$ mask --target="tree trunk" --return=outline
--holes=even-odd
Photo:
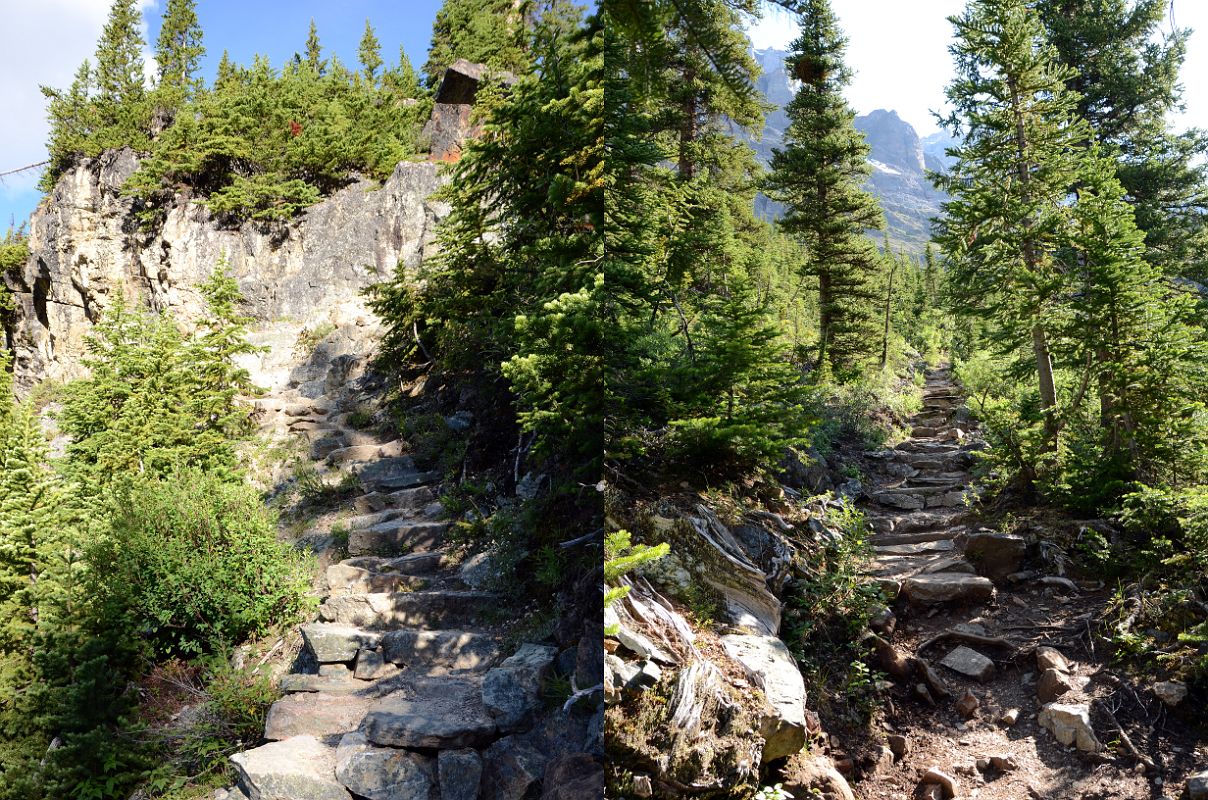
[[[1032,328],[1033,347],[1037,366],[1041,405],[1044,416],[1044,426],[1046,434],[1046,440],[1042,447],[1042,452],[1051,452],[1056,449],[1057,421],[1054,415],[1056,404],[1055,385],[1052,362],[1045,331],[1041,323],[1035,323]]]
[[[680,178],[684,180],[690,180],[696,176],[696,165],[690,150],[692,145],[698,137],[698,105],[697,96],[693,92],[693,86],[695,82],[695,69],[686,69],[683,75],[683,82],[687,93],[682,110],[683,116],[683,122],[680,131],[678,169]]]
[[[830,334],[833,322],[832,315],[832,289],[829,271],[824,266],[819,272],[819,347],[817,368],[821,369],[827,364]]]
[[[894,279],[897,267],[897,263],[894,259],[891,263],[888,286],[884,309],[884,323],[882,349],[881,360],[880,364],[882,369],[886,368],[888,361],[888,341],[890,330]]]

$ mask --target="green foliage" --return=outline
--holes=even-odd
[[[520,73],[527,71],[531,57],[525,40],[526,18],[533,10],[534,3],[511,0],[445,0],[435,17],[432,39],[427,60],[423,68],[428,86],[435,89],[449,66],[459,58],[475,63],[485,63],[494,68]]]
[[[144,221],[155,220],[186,186],[220,218],[235,222],[250,219],[266,222],[288,219],[360,174],[381,180],[389,176],[398,162],[417,154],[420,128],[430,113],[430,104],[404,52],[396,65],[384,69],[379,45],[368,24],[361,50],[362,72],[351,71],[334,59],[324,61],[313,21],[305,58],[298,56],[277,72],[259,55],[248,68],[235,66],[224,52],[213,87],[206,87],[196,73],[204,49],[194,0],[170,0],[156,47],[159,80],[151,93],[143,85],[138,13],[132,0],[117,0],[97,51],[95,70],[85,61],[69,90],[42,89],[49,99],[51,166],[43,176],[43,188],[49,190],[59,175],[83,158],[94,157],[109,148],[130,147],[147,155],[124,189],[139,200],[138,209]]]
[[[208,304],[208,313],[195,332],[187,337],[170,318],[133,311],[120,302],[108,310],[87,338],[89,378],[68,385],[60,425],[73,438],[68,450],[71,470],[94,489],[105,484],[111,476],[131,472],[165,477],[180,468],[197,467],[228,476],[236,474],[235,441],[250,432],[249,412],[239,398],[257,393],[246,371],[234,363],[237,356],[257,351],[245,339],[247,319],[236,310],[239,297],[236,285],[219,267],[201,290]]]
[[[604,577],[605,583],[605,607],[623,598],[630,591],[628,586],[612,586],[624,575],[642,565],[664,557],[670,552],[670,546],[666,543],[651,546],[632,543],[630,532],[623,530],[618,530],[607,534],[605,541]],[[606,628],[605,635],[615,635],[615,630],[611,631]]]
[[[489,111],[488,134],[467,146],[442,197],[453,208],[439,230],[440,253],[423,264],[418,285],[412,271],[401,269],[393,281],[377,288],[373,305],[388,325],[382,363],[404,364],[413,355],[434,354],[442,373],[475,376],[477,385],[490,385],[503,378],[513,394],[514,420],[534,439],[533,454],[590,476],[598,470],[603,426],[601,296],[603,162],[604,150],[601,32],[597,23],[569,34],[557,19],[546,25],[544,17],[533,38],[534,51],[541,54],[541,71],[526,75],[505,95],[480,90],[480,104]]]
[[[309,583],[308,564],[277,539],[275,522],[253,489],[199,470],[186,470],[171,476],[129,480],[113,486],[105,500],[110,531],[92,545],[89,560],[110,565],[105,574],[96,576],[92,594],[126,619],[131,630],[146,631],[144,638],[158,655],[187,655],[212,652],[265,631],[270,625],[295,619],[306,606],[305,598]]]
[[[836,693],[855,702],[868,712],[876,692],[876,676],[864,663],[864,646],[859,642],[872,616],[884,603],[879,586],[866,580],[865,568],[872,551],[867,539],[868,527],[862,513],[846,500],[840,503],[828,502],[825,507],[825,523],[838,531],[838,535],[804,554],[805,563],[801,565],[807,577],[793,580],[788,587],[781,636],[797,659],[816,696],[824,697]]]
[[[782,784],[777,783],[776,785],[763,787],[755,795],[754,800],[793,800],[794,796],[783,788]]]
[[[871,170],[867,162],[869,147],[854,125],[855,114],[842,95],[852,76],[843,60],[846,43],[828,0],[808,0],[800,5],[801,34],[792,46],[786,65],[803,83],[786,109],[790,123],[785,135],[785,148],[773,151],[771,174],[763,185],[771,197],[787,205],[780,227],[803,243],[806,253],[799,276],[817,281],[819,312],[819,333],[815,363],[841,377],[858,372],[875,350],[878,306],[877,279],[885,264],[864,232],[885,225],[878,201],[862,187]]]

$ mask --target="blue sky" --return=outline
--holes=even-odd
[[[433,22],[442,0],[197,0],[198,12],[205,34],[206,56],[202,65],[207,76],[211,78],[224,48],[237,63],[249,63],[255,53],[266,54],[276,67],[304,47],[311,18],[315,20],[324,49],[349,64],[356,64],[356,51],[367,17],[374,25],[386,61],[394,64],[400,43],[418,70],[425,61]],[[0,107],[6,110],[0,125],[0,172],[45,159],[45,101],[38,89],[39,84],[66,88],[80,63],[91,56],[109,9],[110,0],[0,0],[0,13],[5,21],[0,52]],[[0,186],[0,233],[12,223],[22,225],[42,195],[36,190],[37,174],[5,178]],[[148,42],[155,42],[166,0],[142,0]]]

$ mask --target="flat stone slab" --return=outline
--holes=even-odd
[[[439,473],[418,470],[410,457],[400,456],[392,458],[385,458],[365,464],[357,470],[357,474],[366,491],[390,492],[420,486],[434,482],[440,478]],[[330,450],[322,455],[325,457]]]
[[[326,577],[329,589],[329,594],[335,596],[349,594],[378,593],[388,593],[420,590],[429,583],[423,578],[394,573],[378,572],[342,563],[329,566],[326,571]]]
[[[915,604],[930,605],[945,603],[976,603],[988,601],[993,596],[994,586],[990,580],[980,576],[955,573],[941,573],[926,575],[917,575],[906,579],[903,583],[901,592],[906,599]]]
[[[898,490],[871,492],[871,499],[883,505],[904,510],[910,510],[923,509],[927,502],[922,494],[914,492],[902,492]]]
[[[251,800],[351,800],[351,795],[338,781],[335,774],[335,750],[325,745],[312,736],[296,736],[233,755],[230,760],[237,772],[239,786]]]
[[[339,663],[351,661],[362,648],[376,648],[380,641],[380,634],[360,629],[354,625],[326,623],[312,623],[300,626],[305,643],[309,647],[319,663]]]
[[[353,529],[349,535],[348,549],[349,555],[400,554],[410,551],[433,552],[444,544],[451,523],[436,521],[392,521],[364,528]]]
[[[420,576],[429,575],[439,570],[444,556],[442,552],[424,552],[395,557],[371,556],[360,556],[347,559],[341,563],[349,566],[380,573]]]
[[[874,545],[874,552],[878,554],[891,555],[911,555],[923,553],[951,552],[955,550],[955,543],[950,539],[933,539],[910,543],[902,543],[886,545]]]
[[[327,621],[373,629],[408,627],[430,628],[465,627],[475,624],[483,614],[497,606],[498,596],[488,592],[439,590],[408,593],[378,593],[329,597],[319,608],[319,615]]]
[[[982,682],[991,678],[995,672],[995,664],[991,659],[976,651],[966,646],[958,646],[941,660],[940,664],[958,673]]]
[[[297,736],[311,736],[321,739],[338,736],[356,729],[371,703],[373,698],[344,694],[308,693],[294,693],[279,700],[270,707],[265,724],[265,738],[278,741]]]
[[[443,749],[481,746],[491,741],[497,733],[496,723],[482,702],[480,680],[460,677],[422,678],[409,682],[403,689],[376,702],[364,717],[361,728],[368,741],[382,746]]]
[[[435,675],[466,671],[470,672],[487,670],[499,661],[502,655],[497,640],[490,635],[456,630],[398,630],[385,633],[382,638],[382,651],[386,660],[412,670],[422,670],[431,675]]]
[[[330,695],[349,695],[365,691],[367,685],[363,682],[354,681],[349,678],[338,678],[320,675],[291,673],[282,676],[279,682],[279,687],[283,693],[322,693]]]
[[[770,760],[787,756],[800,750],[805,743],[807,733],[805,710],[806,691],[800,670],[785,644],[777,637],[754,635],[723,635],[721,639],[723,648],[728,656],[740,664],[763,692],[770,712],[762,721],[760,732],[765,741],[763,759]]]

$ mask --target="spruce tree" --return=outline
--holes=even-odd
[[[1145,232],[1146,258],[1170,274],[1203,280],[1208,277],[1208,169],[1205,165],[1208,137],[1198,131],[1174,132],[1167,116],[1179,108],[1183,97],[1178,75],[1186,55],[1189,29],[1167,28],[1168,0],[1041,0],[1034,4],[1062,63],[1076,70],[1067,80],[1067,86],[1079,94],[1078,111],[1117,163],[1117,175],[1134,209],[1138,226]]]
[[[145,45],[140,28],[140,18],[136,0],[114,0],[96,52],[97,67],[96,78],[98,110],[103,123],[115,126],[127,118],[129,108],[142,100],[145,92],[144,65],[142,52]]]
[[[370,23],[367,18],[363,36],[360,42],[358,53],[360,62],[366,79],[371,86],[376,84],[376,74],[383,64],[380,52],[380,44]]]
[[[530,0],[445,0],[435,17],[432,38],[427,60],[423,68],[428,87],[433,88],[438,86],[448,66],[458,59],[464,59],[476,63],[486,63],[495,68],[518,73],[526,71],[529,61],[525,41],[529,20]]]
[[[867,163],[868,145],[854,126],[854,113],[842,96],[852,74],[844,62],[845,41],[828,0],[804,0],[800,16],[801,31],[787,59],[788,69],[802,84],[787,110],[790,122],[782,148],[774,151],[765,187],[769,195],[787,207],[779,226],[802,243],[807,255],[800,277],[817,280],[819,315],[816,363],[818,369],[851,371],[860,368],[875,349],[876,281],[883,262],[866,230],[883,227],[883,214],[875,198],[862,188],[871,170]]]
[[[92,138],[96,125],[95,108],[91,97],[94,77],[90,62],[86,59],[78,69],[69,90],[65,93],[46,86],[40,87],[43,94],[49,100],[47,112],[50,130],[47,145],[50,164],[43,174],[40,183],[40,188],[46,192],[50,191],[59,175],[72,166],[80,156],[95,154]]]
[[[156,46],[155,54],[158,67],[158,88],[169,93],[177,103],[190,98],[198,91],[202,83],[198,75],[199,62],[205,51],[202,41],[203,34],[196,12],[196,0],[168,0]]]
[[[312,17],[309,25],[307,41],[305,47],[305,61],[312,71],[317,75],[323,74],[326,70],[326,61],[322,59],[322,49],[317,31],[317,25]]]
[[[963,15],[950,18],[957,32],[951,49],[956,62],[956,77],[946,91],[954,112],[948,128],[964,139],[956,149],[957,165],[937,181],[953,198],[945,204],[937,238],[948,258],[957,303],[967,311],[992,317],[1013,346],[1030,343],[1048,449],[1055,446],[1057,402],[1051,339],[1055,328],[1063,324],[1063,267],[1054,257],[1069,220],[1070,209],[1064,200],[1079,178],[1083,146],[1090,137],[1089,126],[1076,115],[1077,96],[1065,86],[1073,71],[1059,65],[1037,16],[1020,0],[972,0]]]

